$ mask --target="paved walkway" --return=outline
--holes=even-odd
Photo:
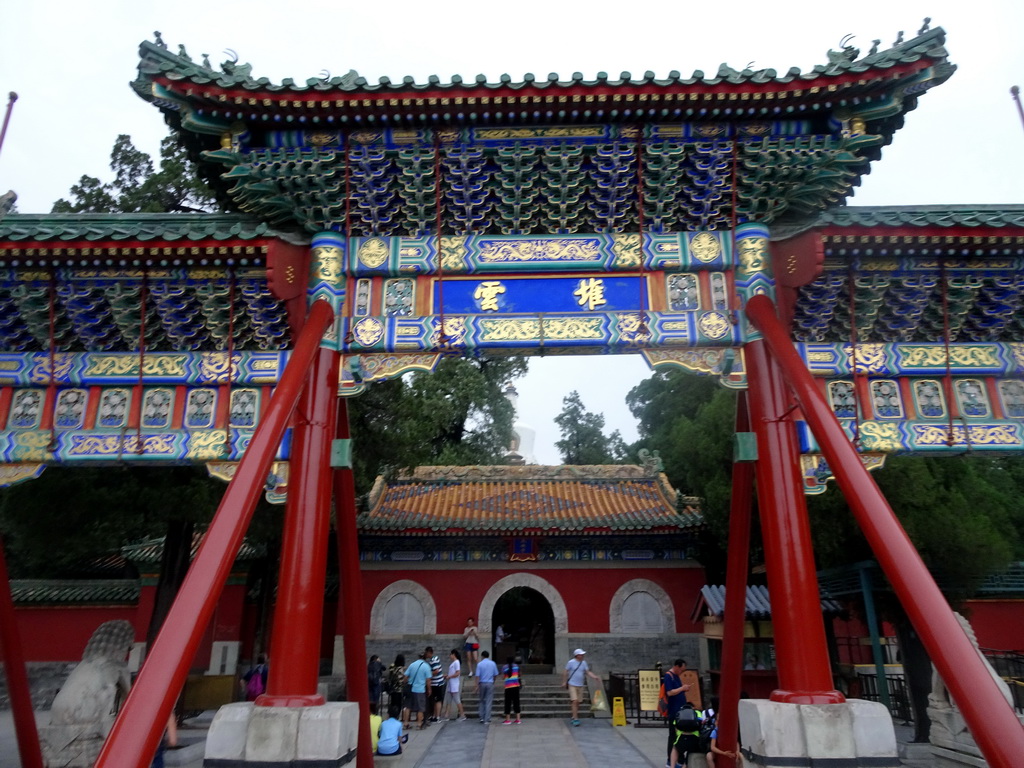
[[[487,727],[476,720],[454,721],[433,725],[423,731],[413,730],[401,756],[375,758],[375,768],[472,768],[498,766],[502,768],[545,768],[552,765],[561,768],[593,768],[611,766],[619,768],[659,768],[664,765],[665,730],[656,728],[612,727],[609,720],[583,719],[579,727],[572,727],[567,719],[525,719],[522,725],[504,725],[497,721]],[[20,768],[11,713],[0,711],[0,768]],[[185,768],[202,768],[201,744],[189,748],[168,753],[168,764]],[[37,712],[37,720],[41,726],[49,721],[49,712]],[[181,735],[191,735],[186,727]]]
[[[608,719],[583,719],[579,727],[572,727],[567,719],[525,719],[521,726],[494,724],[486,726],[475,720],[434,725],[423,731],[413,730],[401,757],[375,757],[375,768],[546,768],[551,765],[560,768],[661,768],[664,764],[666,732],[663,728],[614,727]],[[212,712],[181,732],[191,746],[167,753],[167,765],[183,768],[202,768],[204,731]],[[0,768],[20,768],[11,712],[0,710]],[[913,736],[910,728],[896,726],[898,740],[904,744]],[[37,721],[41,726],[49,721],[49,712],[37,712]],[[690,768],[704,768],[703,758],[691,760]]]
[[[396,758],[376,758],[376,768],[470,768],[499,766],[503,768],[538,768],[549,766],[564,768],[593,768],[611,766],[622,768],[659,768],[664,765],[666,731],[656,728],[613,727],[609,720],[583,719],[579,727],[572,727],[567,719],[525,719],[522,725],[502,725],[498,720],[488,727],[475,720],[443,723],[421,731],[413,731],[402,755]]]

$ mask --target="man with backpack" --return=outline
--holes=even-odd
[[[676,727],[676,723],[681,710],[687,702],[686,692],[690,689],[690,685],[682,681],[681,676],[686,668],[685,660],[678,658],[673,661],[673,666],[664,674],[663,685],[667,702],[668,735],[666,768],[676,768],[671,756],[680,735]]]
[[[242,685],[246,701],[254,701],[257,697],[265,692],[267,687],[268,668],[265,655],[260,654],[257,659],[257,664],[248,671],[242,678]]]
[[[678,734],[677,740],[669,754],[669,765],[674,767],[678,764],[685,766],[691,753],[699,753],[701,745],[700,739],[701,727],[704,719],[703,714],[700,710],[696,710],[688,701],[680,710],[675,721],[675,730]]]

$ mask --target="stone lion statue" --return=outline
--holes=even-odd
[[[131,681],[126,659],[133,646],[135,633],[130,621],[114,620],[100,624],[87,643],[81,663],[76,666],[55,698],[51,710],[51,722],[41,733],[46,761],[49,768],[89,768],[94,765],[98,753],[130,688]]]

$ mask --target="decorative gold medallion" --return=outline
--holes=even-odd
[[[713,340],[720,339],[728,333],[730,326],[729,318],[724,313],[713,311],[702,314],[698,322],[698,327],[701,333],[706,337]]]
[[[358,260],[365,266],[372,269],[377,268],[384,264],[388,257],[388,246],[381,238],[373,237],[363,242],[359,247],[357,254]]]
[[[385,328],[382,322],[375,318],[369,317],[358,320],[354,329],[354,335],[357,342],[363,346],[371,346],[378,342],[383,336]]]
[[[706,232],[701,232],[694,236],[690,241],[689,245],[691,254],[699,261],[703,263],[710,263],[719,257],[721,253],[721,245],[716,237],[710,233]]]

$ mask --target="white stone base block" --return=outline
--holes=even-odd
[[[813,765],[817,768],[852,768],[856,766],[879,768],[898,768],[901,764],[897,755],[897,744],[891,718],[885,706],[876,702],[850,700],[841,704],[819,705],[803,705],[779,703],[766,700],[743,700],[738,703],[744,768],[768,766],[783,768]]]
[[[354,760],[357,743],[358,723],[358,705],[351,702],[332,702],[312,707],[255,707],[251,702],[228,704],[220,709],[212,721],[206,743],[203,768],[240,768],[272,765],[276,768],[331,768],[344,765]]]

